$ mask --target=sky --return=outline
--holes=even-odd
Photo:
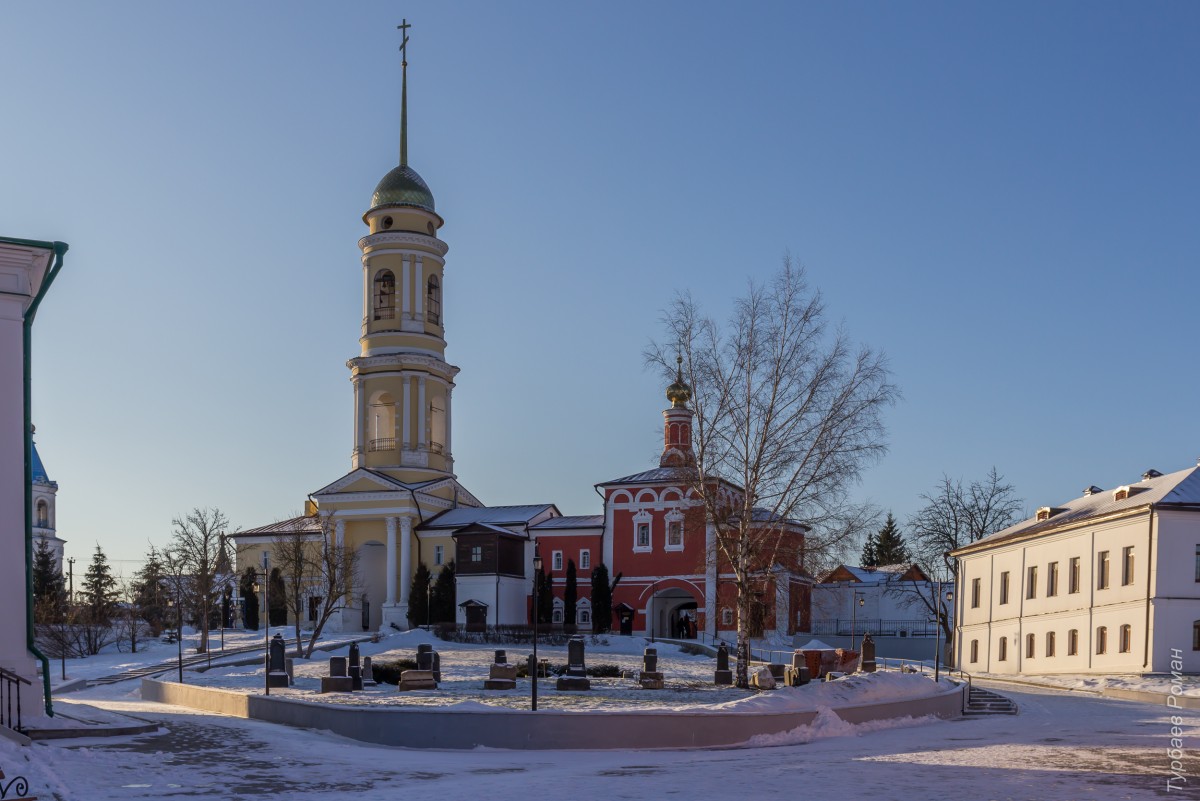
[[[0,51],[0,235],[69,242],[65,267],[40,310],[34,330],[34,413],[39,451],[59,490],[57,532],[83,561],[98,543],[126,571],[192,507],[220,507],[242,529],[299,513],[306,496],[350,470],[353,398],[346,361],[359,351],[362,217],[377,181],[398,162],[399,20],[409,19],[409,160],[433,189],[448,246],[444,299],[448,361],[461,367],[454,398],[454,452],[459,480],[487,505],[554,502],[565,515],[601,512],[593,484],[657,464],[665,383],[641,357],[676,292],[690,289],[712,316],[725,319],[749,281],[766,281],[791,253],[855,341],[884,350],[904,399],[887,413],[889,451],[853,491],[904,521],[944,475],[969,481],[996,467],[1031,509],[1072,499],[1091,484],[1107,488],[1193,465],[1198,455],[1194,329],[1198,290],[1200,6],[1181,3],[606,3],[80,3],[16,1],[0,6],[7,44]]]

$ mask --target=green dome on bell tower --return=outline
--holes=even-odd
[[[371,203],[371,208],[394,205],[416,207],[436,214],[434,198],[430,189],[424,180],[415,170],[405,163],[401,163],[386,174],[375,188]]]

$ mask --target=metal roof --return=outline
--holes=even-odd
[[[455,529],[477,523],[500,525],[513,525],[528,524],[530,520],[548,510],[553,510],[557,514],[557,508],[552,504],[523,505],[487,507],[461,507],[448,510],[418,526],[418,530],[443,529]]]
[[[605,515],[590,515],[588,516],[564,516],[552,518],[530,527],[535,530],[556,529],[602,528],[605,523]]]
[[[1150,504],[1158,506],[1200,506],[1200,467],[1192,467],[1169,474],[1156,476],[1122,486],[1130,489],[1128,496],[1120,500],[1115,500],[1115,491],[1121,487],[1094,492],[1055,507],[1055,512],[1047,519],[1030,518],[956,550],[954,554],[1020,537],[1051,531],[1063,526],[1140,508]]]
[[[660,467],[601,483],[596,486],[603,486],[625,484],[663,483],[668,482],[678,483],[695,481],[697,474],[695,468],[675,467]]]
[[[32,479],[33,483],[42,484],[52,484],[37,449],[36,444],[32,444]]]
[[[321,531],[320,524],[316,516],[300,516],[279,521],[255,528],[240,531],[230,535],[231,537],[272,535],[277,534],[312,533],[317,533]]]
[[[896,582],[915,565],[911,562],[888,565],[883,565],[870,568],[843,564],[829,571],[821,576],[818,583],[828,583],[833,575],[840,570],[845,570],[855,577],[859,582],[865,585],[877,585]]]

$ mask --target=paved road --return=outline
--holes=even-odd
[[[331,735],[137,702],[115,687],[86,690],[78,700],[160,722],[164,731],[110,742],[94,740],[83,746],[67,742],[32,748],[32,755],[47,768],[63,801],[181,797],[246,799],[272,796],[300,800],[358,795],[380,799],[411,798],[416,787],[421,795],[450,799],[483,796],[498,800],[569,795],[578,798],[691,798],[703,787],[739,787],[745,798],[840,797],[915,799],[936,795],[966,801],[1141,801],[1145,799],[1196,797],[1191,790],[1167,794],[1170,711],[1158,706],[1048,690],[1000,690],[1020,704],[1021,715],[934,723],[770,748],[699,751],[528,752],[520,751],[438,752],[370,746]],[[1200,749],[1200,714],[1192,714],[1187,724],[1189,749]],[[1200,750],[1192,750],[1188,769],[1200,774]]]

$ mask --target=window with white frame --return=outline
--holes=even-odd
[[[434,545],[434,565],[439,566],[444,564],[444,545]]]
[[[482,562],[482,546],[471,546],[471,562]]]
[[[581,548],[579,565],[581,570],[587,570],[591,568],[590,550]]]
[[[578,612],[579,623],[585,625],[591,625],[591,614],[589,610],[583,609]]]
[[[557,571],[563,570],[563,552],[557,550],[552,552],[552,570]]]
[[[642,510],[637,513],[633,518],[634,530],[634,535],[633,550],[646,552],[652,550],[652,530],[651,528],[652,518],[649,512]]]
[[[683,522],[681,517],[677,518],[671,518],[669,517],[667,521],[667,531],[666,550],[683,550]]]
[[[552,619],[554,623],[561,624],[564,620],[564,610],[560,608],[555,608],[553,611],[553,615]]]
[[[721,610],[721,618],[722,626],[727,628],[733,626],[733,609],[726,607]]]

